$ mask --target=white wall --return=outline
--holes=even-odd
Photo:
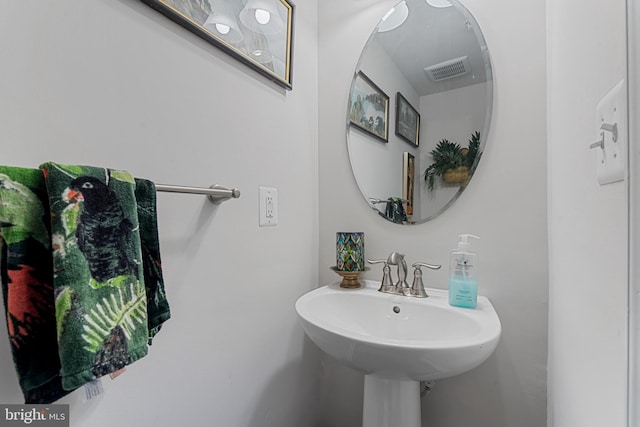
[[[549,425],[559,427],[621,426],[625,424],[626,411],[627,243],[627,184],[623,182],[600,187],[596,182],[594,153],[587,148],[597,137],[596,106],[600,99],[625,76],[625,0],[598,0],[585,7],[583,2],[575,0],[547,1],[548,126],[550,273],[549,356]]]
[[[468,189],[445,214],[426,224],[409,226],[391,224],[373,214],[360,194],[352,174],[347,152],[345,130],[346,104],[351,78],[362,49],[379,18],[394,4],[396,0],[324,0],[319,3],[319,71],[320,273],[321,283],[339,279],[328,269],[335,261],[335,231],[358,230],[365,232],[366,257],[386,257],[393,249],[406,253],[408,262],[423,261],[447,264],[449,251],[455,246],[457,234],[463,232],[477,233],[483,239],[475,246],[480,255],[480,293],[490,297],[503,322],[503,335],[495,354],[479,368],[457,377],[438,381],[434,390],[423,401],[423,425],[449,427],[474,425],[497,427],[540,427],[546,423],[547,302],[548,291],[547,248],[545,70],[545,6],[543,1],[469,0],[464,2],[476,18],[484,33],[490,50],[495,78],[494,116],[483,159]],[[321,363],[322,388],[319,426],[356,427],[361,421],[362,375],[323,356]],[[425,273],[427,287],[446,288],[447,267],[440,271]],[[381,276],[380,268],[374,268],[366,276],[378,280]]]
[[[216,183],[239,187],[243,195],[216,208],[201,196],[159,194],[160,235],[167,290],[173,316],[155,340],[149,355],[129,367],[122,377],[104,380],[106,393],[96,400],[83,404],[77,392],[62,401],[70,404],[73,427],[130,426],[313,426],[317,388],[317,350],[304,336],[293,307],[296,298],[317,285],[318,236],[317,169],[317,0],[295,0],[294,91],[287,92],[136,0],[69,0],[54,2],[27,0],[3,3],[0,15],[0,50],[3,64],[0,82],[0,142],[2,164],[33,167],[46,160],[122,168],[160,183],[205,186]],[[0,403],[22,403],[7,339],[0,339]],[[258,185],[276,186],[279,190],[280,224],[274,228],[258,228]],[[7,336],[4,323],[0,335]]]
[[[420,98],[420,112],[423,118],[421,126],[423,130],[419,164],[423,175],[426,167],[432,163],[433,159],[430,153],[442,139],[447,139],[451,142],[459,143],[463,147],[467,147],[471,135],[477,130],[481,135],[481,142],[485,142],[484,128],[486,119],[486,114],[489,83],[485,82],[465,87],[427,95]],[[423,218],[428,218],[436,215],[453,199],[460,189],[460,185],[450,186],[436,181],[436,191],[429,190],[427,186],[422,185],[420,200],[422,204],[421,211]]]

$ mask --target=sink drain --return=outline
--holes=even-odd
[[[394,306],[393,308],[393,312],[397,314],[397,313],[401,313],[399,312],[401,311],[399,306]]]

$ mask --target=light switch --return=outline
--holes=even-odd
[[[626,118],[626,100],[625,83],[623,79],[597,104],[597,134],[596,141],[590,145],[596,156],[597,181],[601,185],[608,184],[624,180],[626,175],[626,157],[627,143]]]

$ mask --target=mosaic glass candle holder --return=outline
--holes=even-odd
[[[338,271],[364,271],[364,232],[338,232],[336,235],[336,263]]]
[[[331,269],[344,278],[340,286],[347,288],[356,288],[361,286],[358,280],[358,276],[368,268],[365,269],[364,232],[336,232],[336,266]]]

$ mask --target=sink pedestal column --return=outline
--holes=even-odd
[[[421,427],[420,385],[419,381],[382,378],[373,374],[365,375],[363,411],[363,427],[387,427],[391,426],[414,427]]]

